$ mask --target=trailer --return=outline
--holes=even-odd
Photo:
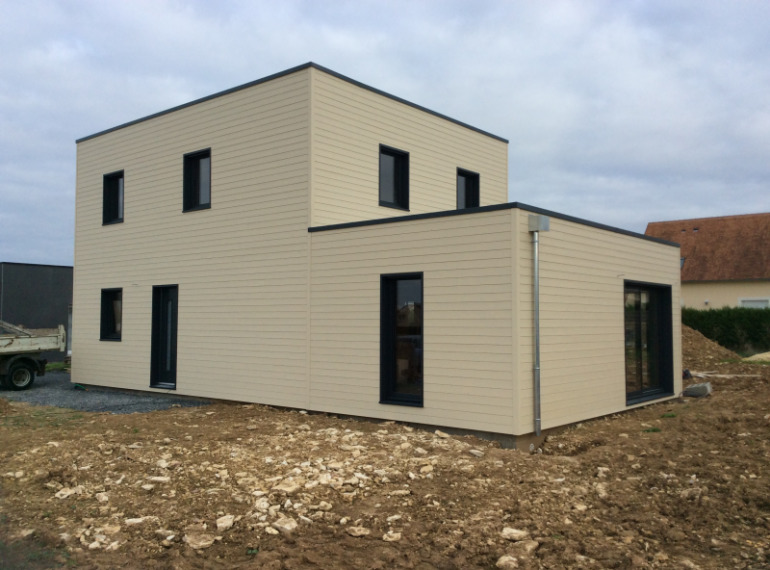
[[[44,376],[47,360],[40,358],[42,352],[51,351],[66,351],[66,334],[64,325],[59,325],[57,329],[45,329],[29,330],[0,320],[0,383],[2,387],[14,390],[24,390],[31,387],[36,376]]]

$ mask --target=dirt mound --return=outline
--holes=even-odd
[[[682,325],[682,349],[683,367],[692,370],[713,370],[721,363],[728,361],[739,361],[741,356],[709,339],[699,332],[687,326]]]

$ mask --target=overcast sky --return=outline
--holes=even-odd
[[[0,261],[69,265],[73,263],[76,139],[310,61],[397,96],[509,139],[509,199],[639,232],[651,221],[770,211],[770,1],[752,1],[474,1],[189,0],[0,0]]]

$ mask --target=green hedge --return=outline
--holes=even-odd
[[[682,308],[682,323],[698,331],[708,338],[727,348],[745,356],[762,352],[770,351],[770,309],[731,308],[726,307],[719,309],[700,310],[689,308]]]

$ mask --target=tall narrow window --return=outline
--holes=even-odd
[[[673,394],[673,353],[671,307],[671,287],[631,282],[626,282],[624,289],[625,316],[626,390],[628,404]]]
[[[211,152],[209,148],[208,149],[188,154],[184,156],[184,199],[183,210],[187,211],[210,208],[211,200]]]
[[[409,154],[403,151],[380,145],[379,180],[379,205],[405,210],[409,210]]]
[[[479,174],[458,168],[457,171],[457,208],[460,209],[479,207],[480,203],[479,182]]]
[[[423,277],[421,273],[410,274],[386,275],[381,276],[381,403],[419,406],[423,406]]]
[[[100,335],[100,340],[105,340],[120,341],[122,329],[122,289],[102,289],[101,294],[101,312]]]
[[[104,175],[103,180],[103,225],[123,222],[124,183],[124,172],[120,171]]]

